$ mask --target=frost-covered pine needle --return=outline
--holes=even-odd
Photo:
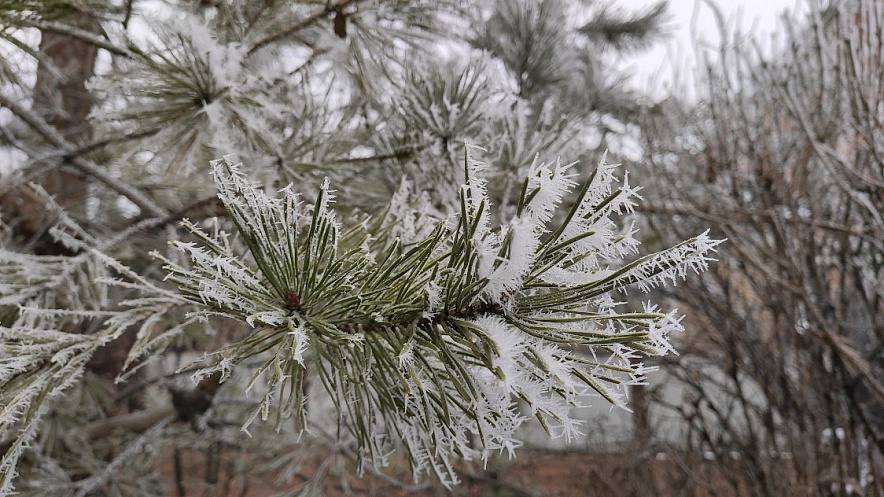
[[[510,455],[520,446],[517,429],[532,417],[553,437],[573,438],[581,434],[580,422],[570,412],[594,396],[625,408],[625,385],[643,383],[646,371],[639,358],[673,352],[669,337],[683,328],[675,311],[663,312],[649,302],[642,312],[620,312],[612,294],[634,287],[645,289],[705,269],[718,242],[703,234],[656,254],[638,257],[634,226],[619,227],[613,217],[633,209],[638,190],[616,177],[617,166],[603,163],[579,186],[571,165],[534,163],[524,181],[515,217],[499,228],[491,227],[492,211],[483,174],[484,165],[467,154],[458,212],[446,219],[433,218],[428,209],[410,210],[398,194],[384,216],[350,226],[340,225],[332,208],[333,192],[327,180],[310,206],[290,186],[271,196],[250,182],[229,157],[211,164],[219,196],[247,250],[235,251],[223,231],[210,235],[192,224],[185,223],[200,243],[173,243],[191,261],[187,267],[165,259],[170,278],[186,298],[207,310],[244,321],[254,329],[246,337],[218,352],[219,363],[203,372],[225,369],[254,357],[265,358],[253,381],[263,378],[268,388],[259,407],[246,423],[268,418],[271,407],[304,423],[303,380],[308,372],[317,375],[335,404],[340,423],[357,443],[362,465],[383,466],[392,447],[404,447],[416,476],[429,471],[449,485],[457,481],[451,458],[484,459],[499,450]]]

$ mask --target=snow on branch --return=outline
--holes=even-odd
[[[470,148],[464,161],[465,183],[459,191],[458,210],[446,219],[432,217],[427,209],[411,212],[400,198],[382,216],[349,226],[339,223],[332,208],[333,192],[327,180],[309,206],[291,185],[271,196],[250,182],[230,157],[211,163],[219,197],[246,249],[237,251],[230,242],[234,237],[216,228],[211,235],[191,223],[184,223],[200,243],[172,242],[190,261],[185,266],[159,256],[182,295],[208,313],[224,315],[248,323],[253,332],[217,352],[218,361],[197,375],[218,371],[229,375],[230,368],[250,358],[264,358],[251,384],[264,380],[266,394],[243,428],[277,409],[277,421],[291,417],[305,424],[302,382],[308,369],[317,374],[334,402],[341,424],[358,445],[361,464],[373,467],[383,466],[393,445],[405,448],[415,474],[434,473],[445,485],[458,482],[450,458],[485,459],[498,450],[511,454],[520,444],[515,431],[532,416],[551,436],[571,438],[581,434],[580,422],[569,411],[594,395],[626,408],[625,385],[642,383],[647,370],[640,357],[674,352],[668,336],[681,330],[680,316],[647,303],[643,312],[620,312],[612,294],[634,287],[644,290],[706,268],[719,242],[703,234],[662,252],[628,261],[638,250],[634,226],[619,227],[612,217],[633,211],[638,189],[618,179],[616,166],[602,162],[581,185],[571,165],[534,163],[523,183],[516,215],[502,226],[494,228],[482,164]],[[421,230],[404,233],[391,227],[405,219],[421,219]]]
[[[59,224],[50,231],[54,237],[80,253],[69,256],[48,256],[28,254],[5,249],[0,250],[0,304],[4,313],[0,325],[0,439],[11,442],[0,460],[0,495],[10,495],[18,461],[37,435],[41,420],[53,403],[81,378],[88,363],[98,349],[118,339],[128,330],[136,329],[136,338],[123,370],[132,371],[163,347],[187,325],[188,321],[158,330],[160,322],[173,320],[168,315],[189,302],[177,295],[162,289],[100,251],[116,239],[96,240],[88,237],[67,217],[59,215]],[[124,299],[110,299],[109,289],[123,290]]]

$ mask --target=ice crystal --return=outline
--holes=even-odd
[[[466,157],[457,213],[444,219],[408,205],[409,186],[405,181],[382,218],[341,226],[332,209],[332,190],[326,179],[312,206],[305,205],[291,186],[272,196],[251,183],[229,157],[213,163],[213,174],[220,198],[247,250],[235,253],[223,232],[212,235],[185,223],[200,243],[174,242],[190,261],[187,267],[166,260],[169,277],[187,299],[212,311],[244,321],[255,329],[250,335],[218,352],[224,370],[257,355],[265,358],[252,383],[262,376],[268,388],[243,430],[275,408],[284,416],[304,417],[301,383],[309,371],[319,376],[336,406],[341,423],[356,442],[362,465],[383,466],[392,447],[402,445],[416,475],[430,471],[448,485],[458,481],[450,458],[485,459],[497,451],[512,455],[520,445],[517,429],[533,416],[551,436],[577,437],[582,425],[570,412],[593,396],[626,407],[625,386],[644,382],[645,368],[640,357],[675,352],[669,337],[681,330],[680,316],[647,303],[642,312],[623,312],[611,295],[632,287],[646,289],[705,268],[717,243],[704,233],[673,248],[625,262],[638,249],[633,223],[620,230],[613,216],[632,211],[638,194],[625,178],[618,182],[616,166],[602,162],[580,186],[572,164],[534,162],[524,183],[515,216],[498,228],[493,227],[484,163],[473,158],[478,149],[472,147]]]

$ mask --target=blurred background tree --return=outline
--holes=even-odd
[[[768,56],[757,43],[743,43],[739,33],[724,31],[721,49],[705,62],[698,81],[704,100],[694,105],[673,97],[648,110],[643,121],[644,164],[659,179],[655,188],[646,190],[649,229],[664,242],[690,226],[707,225],[728,237],[730,258],[715,271],[670,293],[696,322],[685,339],[683,355],[663,368],[685,388],[683,392],[654,391],[654,409],[681,420],[680,434],[658,440],[691,467],[690,477],[719,480],[730,495],[882,495],[882,340],[884,329],[882,189],[884,130],[884,58],[884,10],[878,2],[849,1],[813,8],[802,22],[784,16],[784,36]]]

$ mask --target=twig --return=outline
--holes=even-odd
[[[64,155],[62,158],[69,159],[83,155],[111,144],[124,142],[152,136],[162,130],[158,127],[135,131],[121,136],[114,136],[101,140],[96,141],[79,147],[72,152]]]
[[[183,479],[183,471],[180,447],[176,446],[173,453],[173,459],[175,479],[176,487],[179,497],[186,497],[186,491]]]
[[[672,207],[648,204],[641,204],[636,209],[642,213],[658,215],[669,215],[690,216],[724,225],[739,221],[749,220],[753,217],[775,218],[775,214],[771,212],[759,211],[734,211],[724,212],[717,216],[712,209],[696,209],[684,207]],[[796,216],[786,222],[806,225],[821,229],[838,232],[861,237],[865,237],[871,235],[872,229],[861,230],[830,222],[814,220],[807,220]]]
[[[257,42],[249,49],[248,53],[251,54],[271,43],[291,35],[311,25],[330,14],[341,10],[352,4],[358,3],[363,0],[342,0],[342,1],[328,5],[324,8],[312,14],[296,24],[282,31],[270,35],[261,39]]]
[[[151,440],[158,436],[167,425],[173,421],[172,416],[167,416],[154,421],[147,432],[137,438],[99,473],[77,483],[78,490],[74,497],[84,497],[112,478],[118,468],[146,446]]]
[[[123,429],[128,431],[137,432],[144,431],[162,420],[175,415],[175,409],[171,406],[167,406],[157,408],[144,410],[103,419],[88,424],[82,428],[84,437],[88,440],[100,438],[105,436],[116,429]]]
[[[24,18],[20,20],[21,24],[27,26],[39,29],[42,31],[50,32],[78,39],[106,50],[114,54],[126,57],[132,57],[132,53],[129,49],[120,47],[97,35],[88,31],[72,26],[60,23],[33,18]]]
[[[133,0],[127,0],[125,7],[125,15],[123,21],[123,25],[124,29],[128,29],[129,22],[130,22],[133,11]]]
[[[106,173],[96,164],[90,160],[74,155],[76,148],[65,139],[56,129],[52,127],[36,114],[4,94],[0,93],[0,106],[6,107],[36,131],[50,144],[60,149],[70,156],[68,162],[83,173],[93,177],[104,185],[127,198],[140,208],[156,217],[167,217],[169,213],[140,191],[132,186],[122,182]]]
[[[394,159],[410,158],[415,153],[427,147],[424,143],[412,146],[399,148],[389,153],[375,155],[371,156],[333,159],[332,159],[327,162],[346,164],[382,161]]]
[[[373,466],[369,466],[368,468],[372,475],[386,483],[407,493],[419,492],[431,488],[430,482],[414,484],[408,484],[390,476],[384,473]],[[327,440],[330,449],[344,456],[354,462],[357,460],[356,454],[348,447],[339,443],[336,437],[326,431],[321,427],[317,425],[313,425],[310,430],[320,434]]]

